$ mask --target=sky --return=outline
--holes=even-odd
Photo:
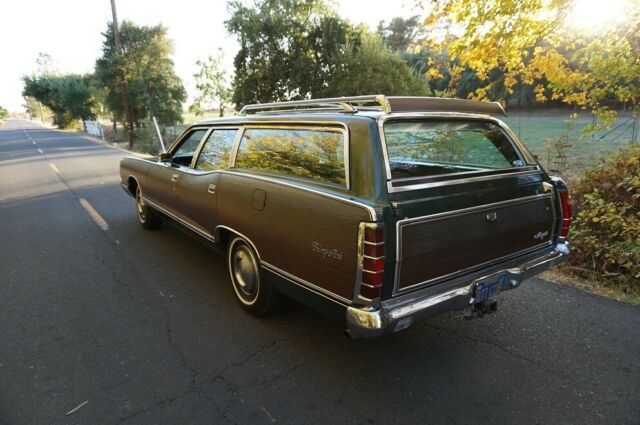
[[[40,52],[47,53],[53,58],[56,69],[63,73],[92,73],[95,61],[101,55],[102,35],[112,18],[110,0],[5,0],[0,12],[0,105],[11,111],[22,110],[22,76],[34,73],[37,69],[36,60]],[[194,94],[194,84],[193,75],[196,71],[195,61],[204,58],[222,48],[225,56],[225,65],[231,73],[233,58],[238,48],[235,39],[227,35],[224,26],[224,21],[227,17],[226,1],[222,0],[186,0],[174,1],[116,0],[118,20],[129,20],[141,25],[154,25],[161,23],[168,28],[168,35],[173,40],[175,50],[173,58],[176,72],[182,79],[191,101]],[[341,17],[347,18],[354,23],[365,23],[374,29],[380,20],[389,20],[396,16],[408,17],[414,15],[414,0],[335,0],[335,7]]]

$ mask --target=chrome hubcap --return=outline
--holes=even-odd
[[[254,258],[248,247],[244,246],[240,246],[235,251],[232,259],[234,280],[243,296],[250,300],[254,298],[258,289],[258,268]]]
[[[146,215],[144,211],[144,207],[145,205],[143,200],[141,196],[139,188],[137,191],[136,202],[137,211],[139,219],[143,222],[146,220]]]

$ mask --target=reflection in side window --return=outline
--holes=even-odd
[[[181,144],[174,154],[174,157],[186,156],[188,155],[193,156],[198,147],[200,142],[205,134],[207,130],[203,129],[199,129],[192,132]]]
[[[196,163],[196,169],[204,171],[209,171],[223,169],[228,167],[231,152],[235,139],[237,133],[237,129],[222,129],[212,131],[204,145],[201,153]]]
[[[343,133],[339,131],[302,129],[277,129],[249,129],[245,130],[237,155],[235,166],[239,168],[306,178],[342,185],[346,184],[345,174],[344,139]]]

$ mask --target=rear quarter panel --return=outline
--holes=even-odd
[[[351,302],[353,295],[357,265],[357,246],[358,226],[361,221],[370,221],[371,217],[366,208],[302,189],[256,178],[250,175],[223,173],[218,194],[218,225],[226,226],[248,237],[254,244],[262,261],[325,291],[336,295],[343,302]],[[261,211],[255,201],[256,196],[261,199],[264,195],[264,206]]]

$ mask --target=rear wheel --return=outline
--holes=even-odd
[[[229,245],[228,252],[228,267],[232,284],[236,297],[243,309],[255,316],[264,316],[274,312],[280,302],[281,295],[264,279],[263,279],[257,254],[246,240],[240,237],[234,237]]]
[[[162,223],[162,219],[159,216],[156,211],[145,202],[141,195],[141,191],[138,186],[136,189],[136,210],[139,223],[144,228],[148,230],[154,230],[160,227]]]

